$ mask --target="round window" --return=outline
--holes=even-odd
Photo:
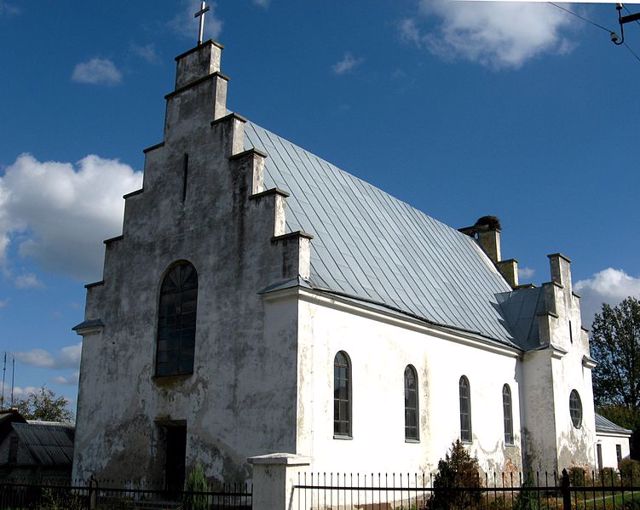
[[[576,390],[572,390],[570,396],[570,414],[572,422],[574,427],[579,428],[581,427],[582,419],[582,405],[580,397]]]

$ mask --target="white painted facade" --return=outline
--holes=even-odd
[[[619,461],[629,457],[630,453],[629,440],[629,434],[619,433],[609,433],[599,432],[597,436],[596,457],[599,448],[602,462],[600,466],[600,459],[596,459],[597,461],[596,465],[598,469],[605,468],[609,468],[618,469]]]
[[[219,73],[221,47],[209,42],[179,57],[176,90],[168,96],[165,142],[146,150],[144,189],[126,196],[123,236],[107,241],[103,281],[88,286],[85,322],[75,328],[83,338],[73,479],[110,478],[162,484],[167,456],[167,431],[179,426],[186,430],[185,459],[187,469],[199,461],[212,479],[242,480],[252,476],[248,457],[284,452],[310,458],[309,470],[352,472],[432,472],[460,433],[459,380],[464,375],[470,382],[472,437],[468,447],[486,473],[530,469],[554,472],[570,466],[594,467],[596,443],[588,336],[581,328],[579,298],[572,292],[569,260],[558,254],[550,256],[551,282],[542,286],[537,344],[529,349],[512,347],[476,334],[433,324],[390,309],[309,288],[310,254],[314,248],[312,236],[301,232],[286,233],[287,194],[277,189],[264,190],[264,153],[244,149],[244,119],[226,111],[226,78]],[[185,259],[199,274],[193,374],[159,378],[155,373],[160,285],[172,264]],[[342,350],[351,361],[351,437],[334,437],[334,358]],[[412,364],[418,376],[419,441],[404,440],[404,369]],[[508,384],[512,398],[513,445],[505,445],[502,390]],[[582,403],[582,421],[576,428],[570,419],[569,394],[577,390]],[[500,270],[499,233],[495,233],[486,265],[493,271]],[[182,170],[188,153],[189,182]]]

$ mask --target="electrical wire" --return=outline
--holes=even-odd
[[[589,19],[584,17],[577,13],[561,6],[553,2],[549,2],[549,4],[554,6],[559,9],[564,11],[590,24],[607,32],[607,33],[611,34],[613,31]]]
[[[547,2],[551,5],[572,15],[596,27],[605,31],[610,34],[615,34],[615,32],[589,19],[584,17],[577,13],[561,6],[553,2]],[[640,57],[625,41],[623,44],[633,57],[640,62]],[[629,9],[623,5],[626,11],[630,13]],[[640,22],[636,20],[636,24],[637,22],[640,26]]]
[[[640,57],[625,41],[624,45],[627,49],[635,58],[637,60],[640,62]]]

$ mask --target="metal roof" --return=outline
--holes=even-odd
[[[596,413],[595,418],[596,433],[609,433],[624,434],[631,435],[632,431],[624,428],[616,424],[604,417]]]
[[[13,423],[13,428],[17,435],[21,444],[27,448],[36,464],[50,466],[56,466],[71,465],[73,457],[74,427],[69,424],[52,424],[48,422],[41,423],[37,422],[30,422],[28,423]]]
[[[512,290],[472,238],[436,220],[417,209],[253,123],[247,122],[245,126],[245,149],[255,148],[267,153],[265,168],[265,188],[278,187],[290,193],[287,202],[287,226],[290,231],[302,230],[313,234],[310,285],[316,288],[379,304],[431,322],[475,333],[510,346],[516,346],[496,296]]]
[[[539,335],[539,328],[537,316],[544,312],[544,298],[543,289],[539,287],[530,287],[526,288],[521,288],[510,292],[498,295],[497,298],[510,329],[516,339],[519,346],[526,350],[535,349],[540,347]]]

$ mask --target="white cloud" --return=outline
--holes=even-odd
[[[425,18],[438,19],[438,26],[432,31],[422,31],[415,19],[407,19],[400,22],[399,27],[401,37],[406,41],[427,49],[436,55],[446,59],[464,59],[497,69],[504,68],[519,68],[527,61],[544,53],[561,54],[568,53],[573,46],[561,33],[563,29],[571,25],[573,21],[564,13],[545,3],[453,2],[449,0],[420,0],[420,13]]]
[[[78,368],[80,361],[82,344],[80,343],[65,347],[59,350],[56,355],[46,350],[37,348],[27,351],[14,353],[15,359],[27,365],[42,368],[61,369],[74,368]]]
[[[59,375],[61,376],[56,376],[52,378],[52,382],[63,385],[77,385],[79,378],[79,371],[74,371],[71,375],[65,376]]]
[[[576,282],[573,289],[581,296],[582,321],[586,327],[590,327],[595,313],[600,312],[603,302],[613,306],[618,304],[627,297],[632,296],[640,299],[640,277],[634,277],[619,269],[608,268],[595,274],[590,278]]]
[[[93,58],[86,62],[78,63],[74,68],[71,79],[75,82],[86,84],[109,85],[116,85],[122,82],[122,74],[111,60],[98,58]]]
[[[269,6],[270,2],[270,0],[253,0],[253,3],[263,8],[267,8]]]
[[[34,393],[39,393],[40,388],[32,386],[28,386],[24,387],[15,386],[13,391],[14,395],[14,399],[22,399],[28,397],[29,394]],[[5,395],[5,400],[10,403],[10,387]]]
[[[518,276],[519,280],[523,280],[522,281],[531,279],[534,275],[535,273],[535,269],[530,268],[526,267],[519,267],[518,270]]]
[[[182,0],[180,11],[176,15],[168,24],[171,29],[179,35],[194,40],[194,46],[197,39],[199,23],[198,19],[194,18],[194,14],[200,10],[200,0]],[[209,3],[210,10],[205,14],[205,23],[204,40],[211,39],[217,39],[222,30],[222,21],[215,16],[216,3]]]
[[[354,57],[350,52],[347,52],[342,59],[336,63],[332,66],[333,72],[338,75],[342,75],[351,71],[363,62],[363,59]]]
[[[55,363],[54,357],[47,351],[43,349],[32,349],[31,351],[19,352],[14,353],[15,358],[19,361],[27,365],[42,368],[53,368]]]
[[[36,275],[32,273],[27,273],[14,277],[14,282],[15,286],[19,289],[29,289],[42,287],[43,285]]]
[[[28,154],[22,154],[6,171],[0,179],[0,264],[8,265],[8,247],[11,242],[17,242],[19,255],[36,260],[44,269],[69,275],[84,280],[94,280],[100,277],[104,250],[102,241],[121,232],[124,203],[122,195],[141,187],[142,174],[116,160],[103,159],[94,155],[87,156],[77,163],[41,162]]]
[[[160,61],[159,56],[156,49],[155,44],[149,43],[150,44],[142,45],[132,44],[131,49],[134,54],[146,61],[150,63],[156,63]]]

